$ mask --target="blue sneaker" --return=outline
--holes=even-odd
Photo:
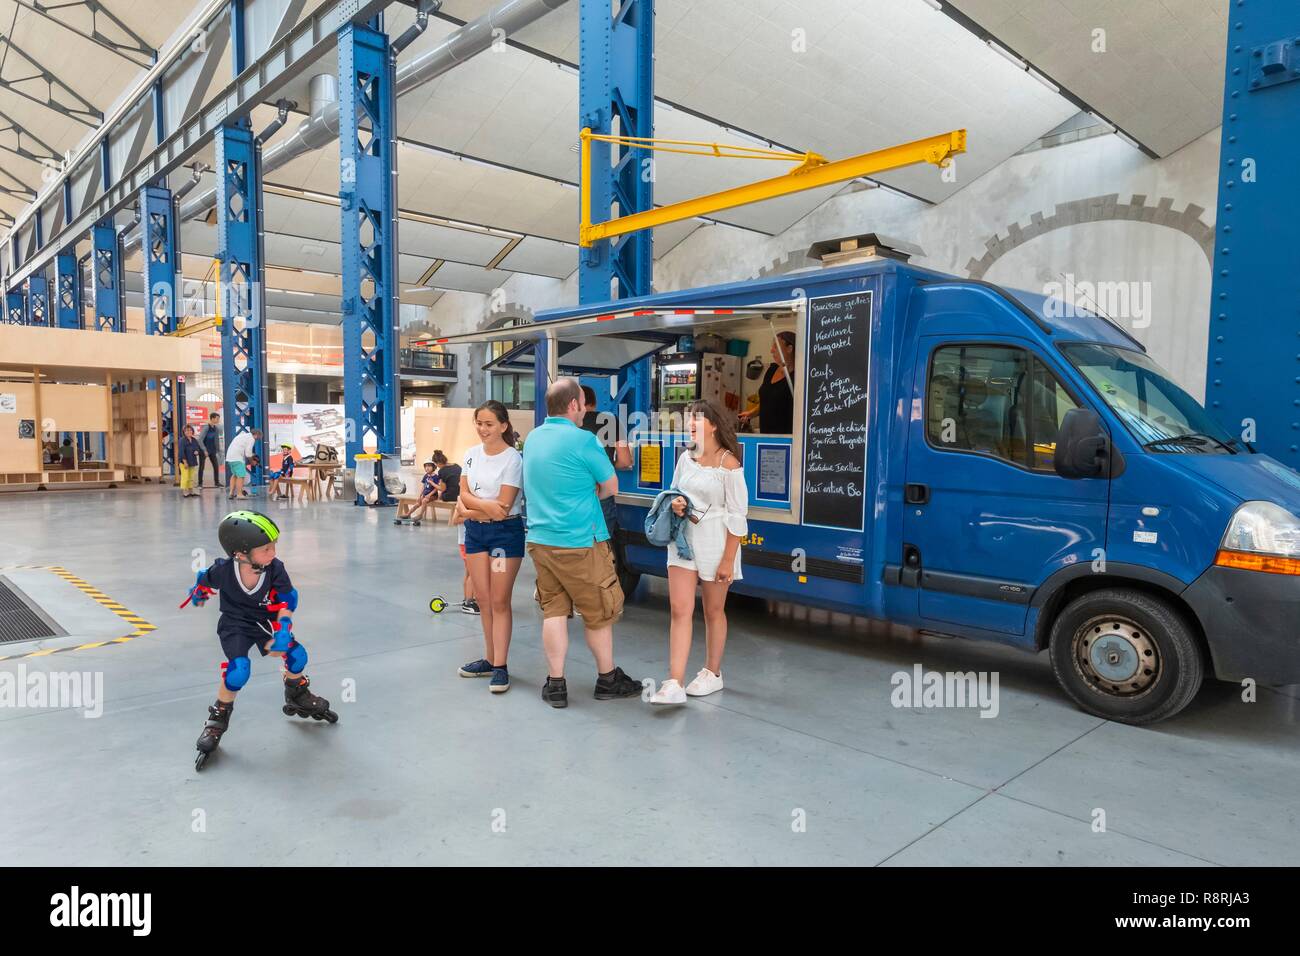
[[[461,667],[458,672],[460,676],[473,678],[476,677],[492,677],[494,670],[493,666],[486,659],[479,659],[479,660],[469,663]]]
[[[510,687],[508,672],[506,667],[493,668],[490,684],[490,691],[493,693],[505,693]]]

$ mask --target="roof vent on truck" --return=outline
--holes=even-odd
[[[906,263],[913,257],[926,255],[922,248],[899,238],[885,236],[875,233],[868,233],[854,236],[816,242],[808,249],[808,258],[821,260],[823,267],[838,266],[886,258]]]

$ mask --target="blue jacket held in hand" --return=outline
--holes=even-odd
[[[693,555],[686,537],[687,517],[676,515],[671,506],[673,501],[679,496],[685,498],[687,503],[686,513],[690,514],[691,506],[689,497],[676,488],[671,488],[657,494],[645,519],[645,535],[652,546],[667,547],[670,542],[675,542],[678,553],[683,559],[693,560]]]

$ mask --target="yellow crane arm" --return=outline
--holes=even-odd
[[[597,223],[591,222],[591,165],[590,142],[594,140],[625,143],[633,148],[655,149],[654,141],[599,136],[584,127],[580,140],[582,175],[580,246],[589,247],[600,240],[781,196],[864,177],[922,162],[945,167],[952,156],[965,152],[966,130],[958,130],[837,161],[825,162],[818,155],[789,153],[753,158],[779,158],[803,160],[801,165],[784,175]],[[747,149],[743,147],[722,147],[726,149]]]

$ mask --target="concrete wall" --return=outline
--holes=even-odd
[[[874,231],[918,244],[926,254],[915,261],[944,272],[1036,291],[1057,292],[1071,276],[1079,305],[1094,302],[1131,331],[1198,398],[1204,390],[1219,134],[1217,129],[1163,160],[1151,160],[1112,134],[1016,155],[935,206],[883,189],[845,190],[772,239],[722,225],[703,226],[656,261],[654,286],[659,291],[719,283],[810,266],[803,253],[815,241]],[[495,295],[446,294],[429,310],[428,321],[445,335],[489,327],[508,317],[577,302],[576,274],[564,280],[516,276]],[[468,355],[460,360],[475,369],[475,377],[458,384],[456,404],[473,405],[486,393],[479,361]]]

